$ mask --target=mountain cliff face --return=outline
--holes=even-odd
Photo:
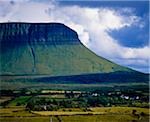
[[[31,45],[37,45],[41,44],[54,45],[71,44],[79,44],[80,42],[78,38],[78,36],[76,32],[64,25],[59,23],[31,23],[33,24],[25,23],[1,23],[0,26],[1,30],[0,41],[3,43],[11,43],[21,44],[25,43]]]
[[[63,24],[57,23],[0,23],[0,35],[1,51],[0,49],[1,61],[0,74],[3,75],[48,75],[52,76],[73,75],[81,74],[100,73],[106,73],[119,71],[134,72],[127,68],[120,66],[105,59],[96,55],[85,47],[81,43],[76,32],[71,29]]]

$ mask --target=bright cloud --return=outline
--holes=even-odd
[[[112,30],[117,30],[135,25],[142,27],[143,23],[142,21],[141,23],[141,18],[135,15],[134,14],[130,8],[116,9],[103,7],[97,8],[84,7],[76,6],[62,6],[57,3],[53,2],[55,1],[38,2],[30,0],[20,0],[22,1],[18,2],[17,1],[13,3],[8,1],[4,1],[0,2],[1,7],[0,10],[0,22],[14,21],[25,22],[58,22],[63,23],[68,26],[75,30],[77,32],[82,43],[99,55],[109,59],[115,61],[120,64],[132,67],[132,64],[139,63],[139,65],[148,66],[149,55],[148,52],[150,52],[150,48],[147,46],[140,48],[133,48],[125,47],[119,44],[118,41],[111,37],[108,32]],[[132,60],[131,59],[137,59],[135,60],[130,61]],[[143,62],[145,63],[140,63]]]

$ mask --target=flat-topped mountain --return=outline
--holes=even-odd
[[[17,44],[26,43],[28,44],[31,43],[31,45],[39,45],[41,42],[41,44],[54,45],[74,44],[79,44],[80,42],[78,38],[78,37],[77,33],[68,27],[63,24],[57,23],[31,23],[33,24],[25,23],[1,23],[0,26],[1,30],[0,41],[3,43],[10,43],[12,42]]]
[[[81,43],[76,32],[63,24],[57,23],[1,23],[0,28],[1,58],[1,65],[0,74],[3,75],[48,75],[52,76],[71,75],[81,74],[98,73],[105,73],[119,71],[124,71],[131,72],[132,70],[118,65],[96,55],[85,47]]]

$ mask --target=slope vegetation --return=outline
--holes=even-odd
[[[59,23],[0,23],[0,33],[1,53],[0,51],[1,59],[1,63],[0,74],[3,75],[42,75],[57,76],[85,74],[96,73],[106,73],[119,71],[134,72],[127,68],[120,66],[105,59],[96,55],[85,47],[82,44],[79,40],[76,32],[64,25]]]

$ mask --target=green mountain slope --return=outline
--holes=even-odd
[[[133,72],[132,70],[125,67],[120,66],[105,59],[96,55],[85,47],[82,44],[79,40],[76,32],[64,25],[59,23],[0,23],[0,35],[1,51],[0,53],[1,57],[1,61],[0,74],[3,75],[47,75],[51,76],[74,75],[80,74],[101,73],[107,73],[111,72],[122,71]]]

